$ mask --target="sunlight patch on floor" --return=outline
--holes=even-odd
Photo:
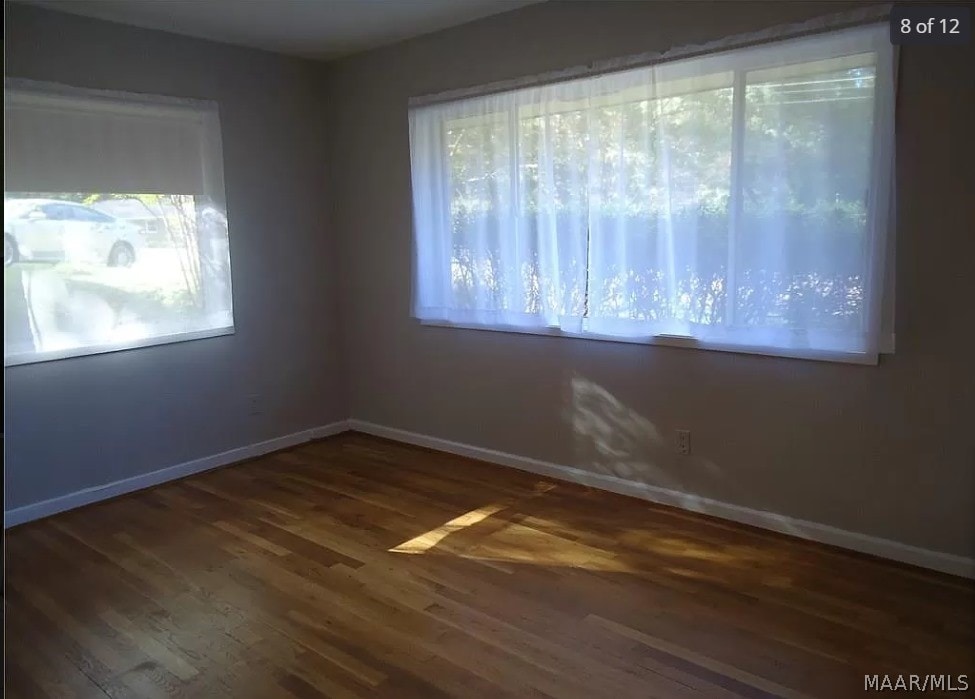
[[[568,523],[526,514],[496,520],[491,527],[471,529],[502,511],[518,512],[511,501],[485,505],[460,515],[439,526],[391,548],[388,552],[410,554],[439,553],[488,564],[528,564],[604,572],[622,572],[636,574],[657,570],[684,578],[703,578],[708,577],[693,568],[699,563],[718,564],[738,569],[762,566],[765,557],[750,549],[739,547],[715,546],[647,529],[622,530],[611,535],[609,544],[615,543],[618,549],[609,550],[598,543],[607,535],[597,536],[596,545],[585,541],[585,531]]]
[[[502,504],[490,504],[463,514],[438,527],[405,542],[389,550],[389,552],[415,554],[422,553],[434,547],[450,534],[474,525],[486,519],[507,506]]]
[[[492,504],[470,511],[389,550],[394,553],[420,554],[431,553],[437,548],[456,557],[484,562],[501,563],[517,563],[575,568],[597,571],[627,572],[630,568],[623,561],[597,548],[530,527],[517,524],[509,524],[478,541],[465,546],[462,540],[451,539],[452,545],[444,541],[449,535],[457,533],[483,521],[507,507],[501,504]]]

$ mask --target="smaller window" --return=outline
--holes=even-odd
[[[225,214],[219,120],[214,103],[79,89],[33,82],[5,82],[4,357],[7,366],[222,335],[233,332],[229,233]]]

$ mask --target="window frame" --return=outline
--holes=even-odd
[[[221,121],[217,102],[211,100],[71,86],[52,82],[7,77],[4,89],[35,95],[46,103],[56,105],[62,100],[89,100],[87,107],[93,112],[107,112],[115,114],[162,117],[192,122],[209,135],[201,141],[201,183],[219,183],[219,202],[227,222],[226,254],[229,324],[138,339],[104,343],[61,349],[17,353],[4,356],[4,369],[93,357],[101,355],[165,345],[175,345],[206,339],[235,335],[237,331],[237,310],[234,302],[233,269],[229,215],[225,208],[226,195]],[[72,212],[72,217],[58,221],[77,221],[73,214],[76,209],[85,210],[100,220],[90,222],[103,225],[119,221],[114,217],[80,203],[65,200],[59,203],[38,204],[34,208],[40,210],[45,206],[58,206]],[[189,196],[213,199],[217,192],[204,189]]]
[[[796,46],[789,54],[787,65],[768,60],[785,44],[799,42],[811,34],[821,37],[842,33],[846,29],[868,29],[874,22],[866,22],[804,34],[777,37],[766,45],[726,47],[712,53],[691,55],[697,71],[702,64],[714,64],[711,75],[732,74],[731,180],[729,201],[728,276],[729,291],[726,298],[732,320],[736,310],[737,283],[734,279],[735,245],[742,213],[741,171],[743,163],[747,77],[750,72],[764,72],[818,62],[855,62],[858,57],[876,53],[871,154],[871,187],[865,198],[867,243],[879,254],[883,264],[865,265],[864,288],[870,290],[864,303],[861,331],[865,334],[879,327],[878,348],[876,352],[800,348],[708,340],[688,335],[651,334],[611,335],[588,331],[576,331],[557,326],[526,326],[492,322],[419,318],[416,302],[410,310],[421,326],[455,328],[709,350],[868,365],[877,365],[880,355],[894,352],[893,312],[894,238],[894,127],[892,109],[896,88],[897,48],[874,40],[870,47],[855,53],[824,57],[822,49],[811,43]],[[518,92],[520,88],[492,89],[487,85],[483,93],[454,99],[428,100],[446,111],[443,119],[444,139],[447,127],[478,114],[472,103],[465,106],[465,102],[493,92]],[[647,66],[643,63],[635,68],[585,71],[581,76],[530,83],[535,87],[546,87],[611,74],[623,75]],[[513,124],[517,134],[520,130],[524,102],[518,102],[490,117]],[[651,64],[673,75],[669,79],[680,80],[686,56],[676,56],[674,60]],[[626,103],[608,94],[605,104]],[[414,267],[417,262],[416,249],[418,232],[414,226]],[[513,175],[512,187],[520,187],[520,175]],[[586,277],[591,274],[591,264],[587,263]],[[444,196],[449,208],[450,196],[446,192]],[[442,165],[449,174],[449,163]],[[877,203],[888,202],[886,209]],[[724,324],[733,328],[733,320]],[[414,285],[418,271],[414,268]],[[584,316],[588,316],[588,299]],[[451,315],[464,315],[461,310]]]
[[[16,367],[43,364],[73,359],[82,359],[131,350],[135,350],[164,345],[175,345],[205,339],[234,335],[236,331],[234,325],[218,328],[159,336],[142,340],[100,344],[87,347],[45,351],[26,358],[24,354],[13,355],[5,359],[4,369]]]

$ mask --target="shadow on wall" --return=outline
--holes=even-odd
[[[574,373],[567,383],[567,395],[564,419],[571,428],[573,437],[574,465],[587,472],[654,488],[653,499],[666,504],[704,513],[715,513],[714,501],[748,503],[747,507],[755,508],[756,504],[735,478],[707,457],[699,455],[677,456],[675,440],[665,437],[667,432],[622,402],[608,390],[585,377]],[[768,518],[775,520],[777,529],[801,536],[802,532],[783,516],[767,513]],[[713,499],[694,494],[696,492],[716,493]]]
[[[568,383],[569,392],[564,418],[573,431],[575,463],[586,470],[623,479],[647,483],[669,488],[680,488],[681,484],[670,476],[660,465],[670,459],[663,453],[665,448],[660,432],[652,422],[624,404],[606,389],[584,377],[573,375]]]

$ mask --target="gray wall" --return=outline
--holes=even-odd
[[[343,60],[330,67],[328,86],[333,214],[343,247],[343,336],[351,359],[350,410],[353,417],[403,429],[607,473],[968,557],[975,553],[975,377],[971,357],[973,343],[972,274],[975,247],[972,194],[975,54],[972,47],[906,48],[902,55],[899,102],[897,353],[875,368],[671,348],[426,327],[410,319],[411,207],[407,97],[582,64],[589,61],[696,42],[843,9],[837,3],[568,3],[539,4]],[[679,426],[692,429],[693,457],[678,460],[673,453],[673,430]]]
[[[221,114],[232,256],[236,334],[232,336],[5,369],[5,505],[8,509],[346,418],[347,408],[340,352],[334,237],[328,225],[325,144],[326,125],[320,64],[10,4],[6,4],[6,75],[82,86],[217,100]],[[263,415],[250,416],[249,395],[260,394]]]

